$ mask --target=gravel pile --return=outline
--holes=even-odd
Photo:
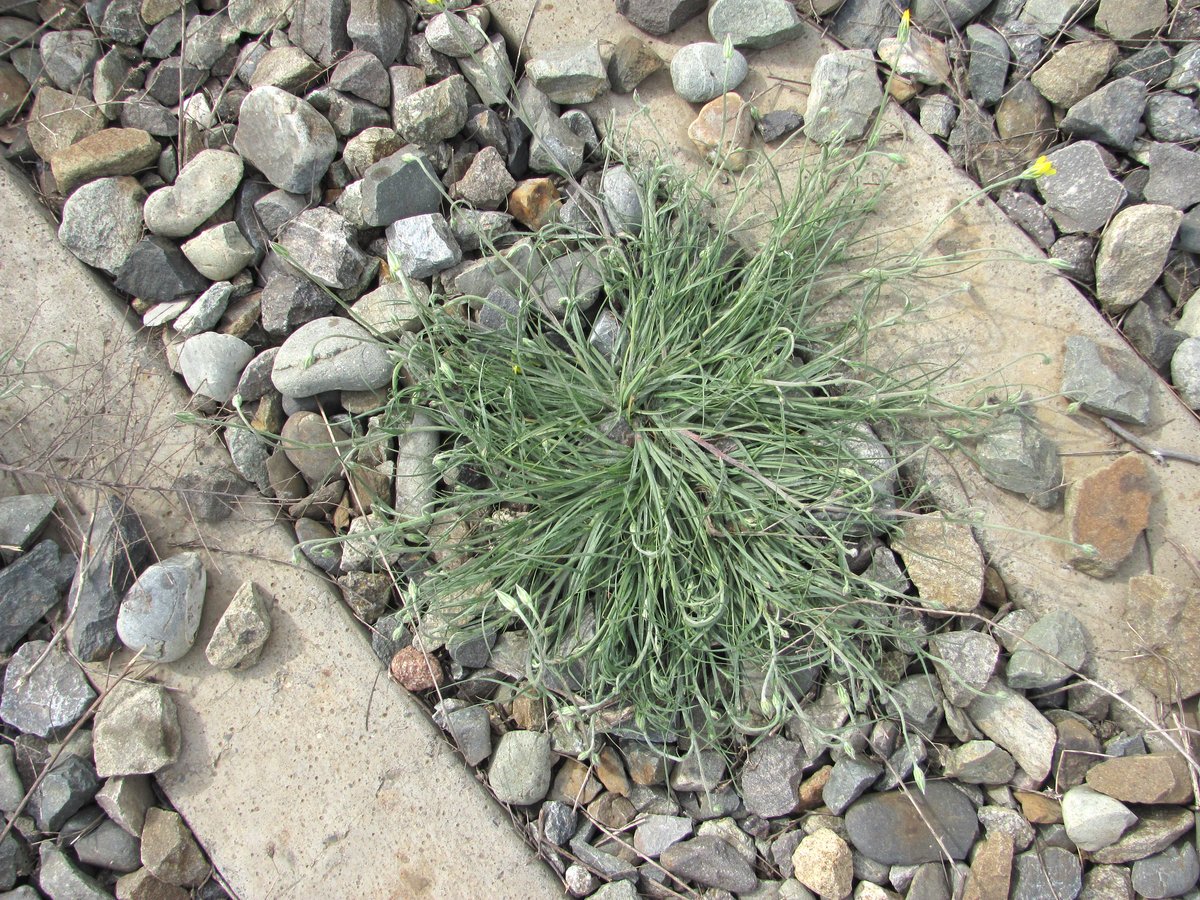
[[[1173,338],[1176,312],[1192,296],[1196,248],[1187,243],[1192,153],[1174,143],[1194,115],[1197,52],[1136,41],[1122,3],[1105,0],[1089,18],[1096,40],[1054,16],[1072,4],[1002,3],[961,37],[942,39],[980,14],[980,3],[919,4],[903,45],[895,40],[899,11],[881,0],[813,4],[849,49],[821,57],[807,108],[756,114],[736,91],[758,51],[788,42],[801,32],[797,9],[786,0],[717,0],[706,11],[711,40],[684,47],[668,65],[635,37],[610,46],[590,39],[529,61],[513,94],[513,57],[487,11],[449,0],[441,8],[397,1],[202,4],[120,0],[67,9],[39,25],[49,5],[16,4],[0,37],[12,50],[0,65],[0,117],[9,156],[28,164],[60,217],[62,242],[84,262],[110,275],[148,328],[156,329],[198,409],[223,422],[232,465],[191,472],[177,487],[196,516],[210,522],[253,485],[291,515],[309,561],[334,578],[394,679],[431,700],[435,719],[493,791],[522,813],[530,837],[574,897],[705,896],[868,898],[1185,896],[1200,878],[1188,763],[1163,740],[1112,709],[1105,692],[1078,678],[1090,665],[1088,637],[1077,621],[1062,612],[1039,618],[1012,608],[968,528],[931,514],[906,524],[900,540],[867,548],[878,577],[909,588],[914,626],[941,662],[930,673],[896,652],[886,662],[904,704],[905,725],[846,708],[835,686],[815,682],[809,703],[781,734],[721,750],[688,746],[675,735],[634,735],[621,722],[599,723],[597,740],[579,722],[548,713],[526,683],[530,636],[515,630],[500,635],[459,635],[429,617],[409,629],[390,571],[417,575],[425,561],[380,548],[376,501],[414,519],[452,477],[436,468],[438,438],[421,418],[394,440],[371,418],[386,397],[396,354],[371,339],[373,333],[403,344],[419,326],[415,308],[431,296],[487,298],[475,311],[481,329],[502,326],[514,268],[538,287],[541,307],[560,314],[571,282],[574,303],[598,303],[587,255],[564,249],[550,260],[531,253],[529,232],[551,223],[586,224],[587,210],[602,208],[611,223],[635,229],[641,212],[628,172],[602,168],[594,124],[579,106],[610,90],[629,92],[647,77],[667,78],[698,111],[688,132],[697,153],[733,171],[744,168],[757,141],[778,141],[800,130],[813,142],[862,135],[883,96],[878,59],[903,76],[889,87],[985,181],[1020,170],[1045,152],[1058,170],[1037,182],[1024,182],[997,198],[1016,220],[1096,294],[1160,371],[1187,365],[1190,341]],[[72,590],[68,645],[82,661],[101,659],[122,644],[168,665],[194,643],[205,586],[203,567],[192,553],[150,564],[126,507],[113,505]],[[1096,549],[1069,563],[1095,577],[1108,577],[1135,548],[1153,505],[1152,484],[1140,457],[1124,457],[1064,492],[1058,450],[1030,416],[1014,412],[979,450],[988,478],[1044,508],[1064,507],[1073,539]],[[1126,357],[1077,337],[1069,339],[1063,392],[1113,421],[1145,426],[1151,420],[1147,388]],[[94,756],[65,754],[62,793],[87,795],[64,816],[31,825],[65,829],[74,814],[116,782],[122,797],[128,774],[110,769],[110,759],[139,759],[139,776],[165,764],[171,735],[135,748],[103,750],[103,708],[93,734]],[[234,603],[206,652],[217,667],[251,667],[269,630],[269,602],[251,584]],[[167,812],[143,815],[139,877],[200,883],[198,855]],[[696,0],[619,0],[618,9],[642,30],[660,35],[706,12]],[[112,720],[170,721],[167,695],[151,688],[113,704]],[[71,726],[12,719],[22,693],[6,683],[0,717],[24,734]],[[43,607],[29,607],[28,631],[47,639],[61,592]],[[75,871],[64,853],[43,842],[40,879]],[[1131,604],[1170,589],[1150,576],[1131,586]],[[46,645],[23,644],[8,676]],[[128,834],[115,800],[101,807]],[[1172,28],[1194,28],[1196,16],[1176,14]],[[123,741],[152,737],[153,728],[124,731]],[[600,315],[593,341],[612,340]],[[81,676],[74,708],[90,702]]]

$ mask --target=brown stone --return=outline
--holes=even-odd
[[[1113,574],[1131,553],[1139,537],[1148,524],[1153,485],[1148,467],[1141,455],[1128,454],[1100,470],[1072,484],[1067,492],[1066,507],[1070,541],[1089,550],[1073,549],[1069,560],[1072,567],[1095,577],[1107,577]]]
[[[737,92],[731,92],[706,103],[688,129],[688,135],[696,149],[706,161],[717,164],[731,171],[741,171],[749,162],[749,149],[753,131],[753,120],[750,107]]]
[[[512,699],[510,712],[513,720],[520,730],[544,730],[546,722],[545,707],[543,701],[531,696],[523,695]]]
[[[1060,802],[1043,794],[1027,791],[1014,791],[1014,795],[1021,807],[1024,816],[1031,824],[1057,824],[1063,822]]]
[[[815,809],[823,805],[823,791],[830,778],[832,771],[832,766],[826,765],[813,773],[799,785],[797,809],[802,811]]]
[[[631,802],[626,798],[610,792],[605,792],[592,801],[587,807],[588,815],[602,826],[612,831],[618,831],[624,828],[636,815],[636,810]]]
[[[1109,759],[1090,769],[1085,780],[1088,786],[1099,792],[1126,803],[1148,803],[1183,804],[1191,802],[1193,795],[1191,778],[1187,761],[1179,753],[1165,752]]]
[[[115,884],[115,894],[118,900],[187,900],[189,893],[181,887],[159,880],[144,867],[131,873],[121,876]]]
[[[1008,900],[1010,889],[1012,863],[1014,852],[1014,843],[1012,836],[996,831],[989,834],[986,840],[977,845],[965,889],[964,900]]]
[[[618,42],[608,65],[608,77],[613,91],[617,93],[630,93],[645,79],[664,67],[663,60],[647,45],[635,36],[627,35]]]
[[[161,153],[161,148],[157,140],[144,130],[133,128],[108,128],[86,137],[54,154],[51,159],[51,168],[60,192],[65,195],[84,183],[105,176],[132,175],[156,164]]]
[[[638,786],[652,786],[666,783],[668,774],[669,762],[664,753],[644,744],[634,743],[622,744],[622,749],[630,779]]]
[[[0,124],[4,123],[18,111],[26,100],[29,94],[29,84],[11,63],[0,61]]]
[[[629,781],[623,763],[614,748],[606,746],[600,752],[596,761],[595,768],[596,775],[607,790],[621,796],[628,796],[630,789]]]
[[[221,318],[216,330],[220,333],[227,334],[237,337],[244,337],[259,321],[261,310],[261,291],[254,291],[246,296],[232,301]]]
[[[541,177],[519,182],[509,196],[508,212],[519,222],[534,231],[556,220],[561,206],[561,199],[558,189],[550,178]]]
[[[913,518],[904,523],[901,535],[895,547],[903,559],[910,579],[919,591],[918,602],[923,606],[962,612],[973,610],[982,599],[984,579],[984,559],[968,525],[948,521],[938,513]]]
[[[596,778],[588,765],[571,758],[565,758],[556,774],[547,799],[573,805],[577,804],[588,805],[599,795],[602,786]]]
[[[1065,108],[1072,106],[1097,88],[1118,58],[1120,49],[1112,41],[1092,40],[1068,43],[1056,51],[1031,77],[1031,81],[1044,97],[1052,103]]]
[[[1140,575],[1128,579],[1129,597],[1121,621],[1135,624],[1129,638],[1137,652],[1132,661],[1142,683],[1164,701],[1172,703],[1179,697],[1190,697],[1200,692],[1200,591],[1182,588],[1169,580],[1155,575]]]
[[[1069,713],[1050,711],[1046,715],[1054,724],[1058,735],[1053,766],[1053,786],[1060,794],[1083,783],[1087,771],[1103,759],[1100,743],[1086,721]]]
[[[48,161],[58,152],[86,137],[100,131],[106,123],[104,118],[90,98],[77,97],[49,87],[43,87],[38,93],[31,110],[28,131],[29,142],[39,157]]]
[[[398,651],[391,660],[390,669],[391,677],[408,690],[415,692],[425,691],[443,685],[445,678],[441,665],[435,657],[425,653],[417,646],[410,646]]]
[[[180,886],[197,887],[206,880],[210,872],[210,866],[187,826],[177,812],[158,808],[152,808],[147,811],[145,823],[141,836],[141,859],[145,867],[159,880]]]

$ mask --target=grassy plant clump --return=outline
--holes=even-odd
[[[868,156],[829,150],[800,173],[796,187],[764,215],[749,210],[742,190],[727,215],[716,214],[708,183],[663,166],[629,166],[641,192],[642,226],[600,233],[548,228],[534,236],[535,252],[549,258],[569,247],[590,252],[602,287],[599,303],[586,310],[573,282],[560,315],[549,315],[532,280],[510,272],[520,309],[498,330],[481,328],[472,312],[481,298],[436,301],[423,309],[423,334],[403,350],[409,385],[396,392],[384,415],[389,428],[402,435],[418,410],[443,436],[438,464],[448,486],[419,520],[395,516],[392,534],[430,552],[434,565],[408,589],[414,615],[436,615],[464,629],[494,633],[514,625],[529,632],[530,678],[563,705],[647,732],[719,739],[733,729],[753,732],[775,727],[792,714],[818,674],[860,708],[885,688],[875,663],[889,649],[920,652],[896,588],[863,574],[856,548],[893,530],[907,503],[896,492],[898,462],[909,452],[897,436],[889,456],[870,428],[901,436],[908,420],[943,414],[925,375],[881,371],[863,362],[868,310],[884,280],[860,254],[857,229],[883,194],[863,181]],[[621,325],[611,343],[593,338],[592,327],[603,312]]]

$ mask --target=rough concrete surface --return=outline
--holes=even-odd
[[[905,157],[879,210],[881,254],[904,253],[924,239],[927,255],[977,252],[979,263],[933,283],[915,311],[876,338],[871,351],[881,364],[910,361],[949,366],[946,384],[978,378],[982,384],[1024,389],[1036,400],[1039,421],[1062,450],[1067,484],[1101,467],[1128,450],[1092,415],[1068,415],[1068,401],[1059,394],[1064,337],[1078,333],[1115,347],[1123,340],[1067,280],[1029,261],[1046,257],[953,163],[946,154],[909,116],[893,106],[885,119],[883,149]],[[1130,656],[1148,649],[1140,644],[1136,622],[1123,621],[1128,577],[1151,571],[1182,586],[1195,586],[1198,580],[1185,555],[1200,527],[1200,467],[1177,461],[1151,467],[1158,486],[1145,542],[1114,576],[1100,581],[1070,568],[1061,540],[1068,534],[1062,509],[1045,511],[986,482],[964,457],[947,458],[931,451],[924,471],[944,510],[975,516],[988,525],[974,531],[1015,601],[1041,615],[1054,608],[1071,610],[1088,628],[1095,642],[1095,676],[1112,680],[1146,710],[1154,701],[1137,683]],[[629,33],[640,37],[669,62],[678,47],[709,39],[702,15],[661,40],[637,31],[606,3],[540,3],[536,0],[496,0],[489,7],[509,41],[523,43],[527,58],[558,45],[563,34],[600,34],[613,44]],[[701,162],[686,133],[699,108],[674,95],[666,71],[645,80],[633,96],[606,96],[586,107],[610,133],[629,133],[635,147],[695,166]],[[737,90],[762,110],[805,109],[810,72],[820,54],[837,48],[810,26],[800,38],[767,51],[747,51],[751,74]],[[1139,433],[1149,444],[1191,452],[1200,444],[1198,419],[1158,380],[1151,427]],[[786,189],[803,159],[802,147],[786,147],[773,157]],[[877,311],[884,318],[897,310],[894,305]],[[930,235],[930,227],[945,216],[943,226]],[[978,386],[956,392],[961,400]]]
[[[216,526],[198,526],[167,488],[176,476],[201,464],[221,462],[226,452],[212,433],[174,421],[189,395],[165,366],[157,336],[137,332],[122,303],[58,243],[48,217],[21,175],[4,162],[0,172],[0,350],[18,349],[26,371],[14,381],[15,361],[7,361],[3,385],[21,384],[15,395],[0,399],[0,453],[26,491],[44,484],[34,472],[55,473],[48,486],[73,510],[62,526],[79,533],[102,481],[136,487],[133,497],[160,558],[188,548],[201,551],[210,578],[205,613],[195,646],[180,662],[149,671],[174,691],[185,739],[180,762],[159,774],[160,781],[229,884],[242,898],[517,898],[562,896],[558,882],[524,845],[502,809],[487,797],[414,701],[388,679],[334,589],[308,566],[290,562],[294,539],[267,504],[246,499],[231,518]],[[203,650],[222,611],[244,579],[253,579],[273,600],[274,630],[258,665],[245,672],[219,671],[207,664]],[[106,670],[95,665],[91,677],[103,685]]]

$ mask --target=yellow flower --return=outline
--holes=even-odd
[[[897,40],[902,45],[907,41],[911,25],[911,15],[910,10],[906,8],[902,14],[900,23],[897,32]]]
[[[522,368],[516,364],[512,364],[512,370],[514,374],[519,375],[523,374]]]
[[[1036,179],[1044,176],[1057,174],[1057,171],[1047,157],[1043,155],[1038,157],[1021,175],[1022,178],[1029,179]]]

